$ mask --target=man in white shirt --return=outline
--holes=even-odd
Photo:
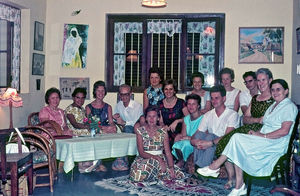
[[[134,128],[133,130],[134,125],[138,120],[143,113],[143,108],[141,104],[133,100],[131,100],[131,93],[132,95],[131,87],[128,85],[124,84],[119,87],[119,94],[121,101],[118,102],[115,108],[114,114],[113,117],[117,122],[119,124],[123,126],[124,126],[123,131],[123,132],[130,133],[134,133]]]
[[[244,115],[251,102],[252,97],[257,94],[259,93],[258,87],[257,86],[256,73],[252,71],[248,71],[250,72],[245,72],[243,75],[244,82],[245,86],[246,84],[247,90],[241,92],[240,95],[239,102],[240,100],[240,106],[243,113]]]
[[[124,84],[122,84],[119,88],[119,94],[121,101],[118,102],[115,108],[114,114],[113,116],[114,120],[116,120],[117,124],[122,125],[123,127],[122,131],[126,133],[134,133],[134,125],[143,113],[143,109],[142,105],[137,102],[133,100],[131,100],[132,90],[131,91],[131,86]],[[113,162],[112,167],[113,170],[120,171],[128,170],[128,161],[127,157],[120,157],[122,158],[118,158]]]
[[[191,143],[194,147],[194,163],[200,167],[204,167],[209,165],[212,163],[215,153],[216,145],[223,136],[233,130],[239,126],[239,116],[237,112],[231,109],[226,108],[225,104],[226,98],[226,92],[224,86],[213,86],[210,91],[211,98],[211,102],[214,108],[205,114],[202,120],[196,133],[192,136]],[[233,168],[230,168],[229,175],[233,177],[234,173]]]

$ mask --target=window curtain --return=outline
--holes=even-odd
[[[7,20],[14,23],[14,28],[13,45],[13,49],[11,70],[11,74],[12,78],[11,87],[15,88],[19,91],[20,83],[20,54],[21,34],[21,11],[12,7],[2,4],[0,4],[0,18],[4,20]]]
[[[125,48],[125,34],[128,33],[133,33],[142,34],[142,23],[138,22],[118,22],[114,24],[114,53],[120,54],[124,54],[126,53]],[[125,71],[126,55],[114,55],[114,86],[118,86],[125,83]]]
[[[160,20],[149,20],[147,23],[147,33],[149,34],[153,33],[158,34],[166,34],[170,37],[171,37],[176,33],[181,33],[182,31],[182,24],[181,20],[173,19],[162,19],[164,20],[158,19]]]
[[[198,71],[203,73],[205,76],[205,84],[210,86],[215,83],[214,82],[214,78],[215,56],[215,36],[216,22],[211,22],[205,21],[207,22],[188,22],[187,25],[187,32],[190,33],[199,33],[200,37],[199,46],[199,53],[205,55],[198,55],[198,59],[199,63]]]

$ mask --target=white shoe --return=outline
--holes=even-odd
[[[218,177],[220,168],[215,170],[210,169],[209,166],[205,166],[207,167],[199,168],[197,169],[197,173],[203,176],[210,177],[208,176],[216,177],[214,178]]]
[[[232,191],[227,195],[230,196],[238,196],[247,194],[247,189],[245,185],[245,183],[240,187],[242,188],[236,189],[237,188],[232,189]]]

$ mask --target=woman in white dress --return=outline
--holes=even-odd
[[[205,114],[207,112],[212,109],[210,98],[210,94],[209,91],[205,91],[202,87],[203,86],[205,81],[204,76],[201,72],[194,72],[192,75],[192,83],[193,87],[192,91],[188,91],[187,94],[187,95],[191,94],[195,94],[200,96],[201,98],[201,108],[200,112],[201,114]]]
[[[241,91],[240,90],[233,87],[232,84],[234,81],[234,76],[235,78],[234,72],[232,69],[228,68],[223,68],[220,72],[220,74],[221,82],[224,87],[226,91],[226,97],[225,106],[229,108],[238,112],[240,106],[239,103],[239,95]]]
[[[219,175],[219,167],[229,158],[234,164],[236,176],[236,185],[229,195],[242,195],[247,193],[247,189],[245,186],[243,179],[243,171],[253,176],[270,176],[275,165],[281,156],[286,153],[298,110],[294,103],[287,97],[289,90],[288,85],[283,79],[278,79],[273,81],[270,83],[272,96],[275,101],[267,110],[263,119],[263,126],[260,131],[256,132],[251,130],[246,134],[237,133],[232,136],[229,142],[219,158],[209,166],[197,170],[198,173],[204,176],[213,176],[215,177]]]

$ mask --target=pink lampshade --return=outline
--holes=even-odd
[[[9,106],[10,101],[11,102],[13,107],[21,107],[23,104],[22,98],[19,96],[16,90],[17,89],[11,88],[7,88],[4,94],[0,95],[0,105],[3,106]]]

